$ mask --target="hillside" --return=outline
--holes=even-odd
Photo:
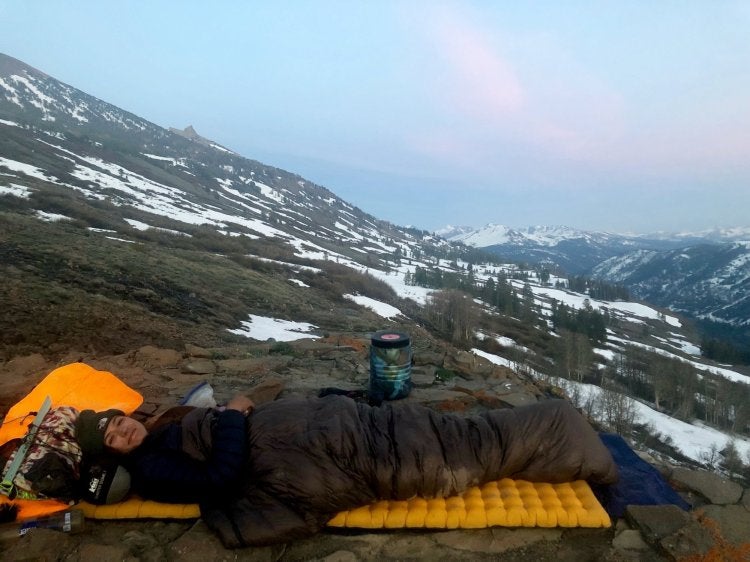
[[[618,258],[612,258],[598,265],[593,271],[594,276],[625,285],[631,288],[639,298],[669,307],[676,311],[690,313],[698,317],[741,327],[750,324],[750,275],[748,271],[750,260],[750,242],[739,242],[729,244],[698,245],[668,252],[637,252]]]

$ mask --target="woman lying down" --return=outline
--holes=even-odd
[[[336,513],[384,499],[404,500],[414,497],[448,497],[471,487],[506,477],[541,482],[561,482],[584,479],[597,484],[615,483],[618,473],[609,452],[583,417],[565,400],[550,400],[513,409],[494,410],[470,417],[441,414],[419,405],[394,403],[375,408],[338,395],[320,398],[275,400],[256,407],[244,396],[233,397],[223,410],[196,408],[177,419],[148,430],[144,425],[114,409],[104,412],[82,411],[77,422],[77,435],[85,456],[94,456],[108,450],[121,456],[120,461],[131,474],[133,491],[145,498],[164,502],[199,503],[203,520],[218,533],[226,547],[270,544],[309,536],[322,529]]]

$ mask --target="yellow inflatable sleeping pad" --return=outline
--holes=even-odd
[[[433,499],[415,498],[405,501],[380,501],[371,505],[339,513],[327,524],[332,527],[365,528],[404,528],[467,529],[497,526],[520,527],[610,527],[611,520],[585,481],[577,481],[559,484],[533,483],[521,480],[502,479],[469,489],[461,495]]]
[[[198,504],[181,504],[163,503],[142,499],[138,497],[131,497],[119,503],[104,505],[97,505],[82,501],[78,503],[76,507],[82,510],[86,518],[96,519],[188,519],[201,517]]]
[[[370,505],[341,512],[329,521],[328,527],[375,529],[420,528],[443,529],[471,529],[495,526],[520,527],[609,527],[612,523],[585,480],[559,484],[535,483],[519,480],[504,479],[471,488],[461,495],[445,498],[428,499],[416,498],[405,501],[380,501]],[[198,518],[200,514],[197,504],[168,504],[132,498],[117,504],[96,506],[82,501],[79,505],[86,517],[98,519],[170,518]]]

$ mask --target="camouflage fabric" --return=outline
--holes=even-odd
[[[44,418],[32,443],[13,481],[19,496],[27,499],[38,498],[72,499],[76,492],[76,486],[80,473],[81,451],[75,436],[75,422],[79,413],[75,408],[65,406],[51,409]],[[3,475],[12,463],[17,451],[13,451],[3,469]]]

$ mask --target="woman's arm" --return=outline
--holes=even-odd
[[[245,428],[246,419],[242,411],[229,407],[217,415],[216,424],[212,433],[212,445],[210,458],[205,463],[192,458],[181,451],[169,449],[152,450],[141,454],[136,453],[136,457],[130,468],[136,491],[148,499],[178,503],[193,503],[217,498],[231,491],[237,481],[245,462],[247,451]]]

